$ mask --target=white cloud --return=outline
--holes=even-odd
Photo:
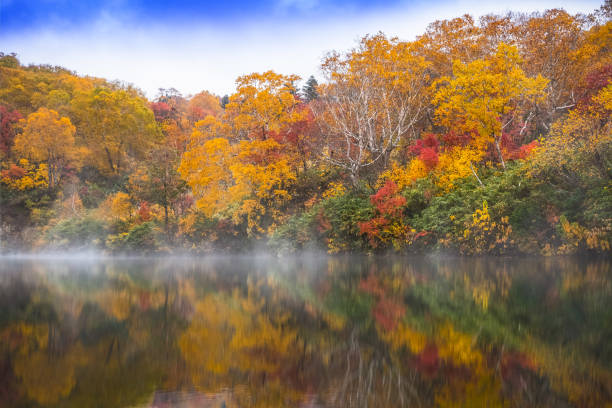
[[[315,8],[315,7],[319,5],[319,0],[279,0],[278,4],[278,8],[282,10],[294,8],[300,10],[311,10]]]
[[[154,97],[159,87],[173,87],[185,94],[192,94],[206,89],[221,95],[233,91],[235,78],[246,73],[271,69],[285,74],[294,73],[305,78],[312,74],[317,75],[321,59],[327,51],[348,49],[363,35],[380,31],[406,39],[411,39],[423,32],[427,24],[437,19],[450,18],[467,13],[478,15],[494,12],[506,12],[508,8],[490,0],[457,0],[434,6],[413,3],[399,6],[392,10],[364,15],[344,15],[333,13],[313,21],[287,20],[273,17],[240,25],[230,23],[175,26],[132,24],[115,19],[108,14],[102,14],[99,19],[88,26],[64,32],[48,30],[34,30],[13,35],[0,35],[0,48],[6,52],[16,52],[23,63],[46,63],[64,66],[81,74],[121,80],[132,83],[144,90],[149,97]],[[558,7],[558,1],[543,0],[539,1],[515,0],[512,5],[513,11],[532,11]],[[562,5],[569,12],[588,12],[598,7],[598,1],[570,1]],[[288,4],[299,3],[305,5],[313,0],[280,0]]]

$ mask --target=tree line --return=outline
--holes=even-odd
[[[152,102],[131,85],[78,75],[59,66],[23,66],[13,53],[0,56],[0,118],[2,247],[64,248],[76,245],[97,247],[112,251],[187,249],[200,252],[217,249],[240,250],[264,244],[275,250],[324,249],[330,252],[443,249],[468,254],[521,252],[547,254],[610,250],[612,236],[611,153],[612,67],[611,2],[588,15],[572,15],[559,8],[531,14],[486,15],[477,20],[468,15],[434,22],[412,42],[380,33],[364,36],[351,50],[330,52],[322,61],[320,82],[311,76],[299,89],[300,77],[270,71],[239,76],[234,94],[220,97],[205,91],[187,98],[174,89],[162,89]]]

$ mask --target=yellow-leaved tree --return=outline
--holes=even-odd
[[[521,123],[524,127],[534,115],[536,104],[544,98],[544,92],[548,81],[539,75],[535,77],[528,77],[520,67],[521,59],[515,47],[500,43],[495,54],[490,57],[465,64],[454,60],[452,77],[442,77],[437,83],[438,88],[433,101],[437,105],[436,116],[439,124],[447,128],[472,135],[469,146],[479,153],[471,159],[475,161],[483,157],[488,148],[493,145],[497,152],[501,164],[505,169],[505,162],[500,146],[502,133],[509,125]]]
[[[229,195],[229,189],[233,183],[230,167],[235,161],[233,149],[227,137],[220,137],[225,133],[223,124],[216,118],[210,116],[196,123],[186,151],[183,155],[178,171],[182,177],[189,185],[196,199],[196,205],[206,216],[211,217],[230,204]]]
[[[466,63],[482,57],[485,51],[486,42],[481,28],[477,26],[472,16],[466,15],[448,20],[439,20],[429,24],[424,34],[418,37],[419,43],[422,48],[420,51],[432,65],[431,66],[432,70],[439,76],[452,74],[452,61],[459,60]]]
[[[584,22],[579,16],[573,16],[561,9],[552,9],[544,12],[535,14],[529,19],[517,25],[519,52],[523,59],[523,66],[527,75],[534,76],[540,74],[549,80],[546,89],[546,99],[539,114],[544,123],[549,125],[557,116],[568,108],[574,107],[579,96],[578,88],[586,66],[592,63],[591,59],[593,50],[585,41],[585,32],[582,26]]]
[[[296,173],[287,156],[283,154],[282,146],[273,139],[264,140],[242,141],[237,146],[237,160],[230,168],[234,182],[234,186],[230,190],[231,199],[235,202],[241,202],[240,208],[232,215],[236,224],[245,218],[247,224],[247,231],[249,235],[264,233],[264,223],[273,228],[276,222],[283,218],[282,206],[291,198],[289,189],[296,180]],[[263,222],[266,215],[268,219],[266,223]]]
[[[313,105],[315,114],[325,136],[325,149],[322,156],[330,163],[347,171],[353,183],[357,184],[364,169],[385,169],[391,155],[404,139],[415,139],[415,126],[423,113],[429,85],[428,62],[421,56],[417,55],[415,44],[402,42],[395,38],[387,38],[382,32],[376,35],[364,37],[356,48],[344,55],[332,53],[324,60],[322,68],[329,82],[319,88],[319,97]]]
[[[80,143],[88,147],[92,153],[91,157],[92,163],[98,170],[104,174],[116,176],[127,169],[131,159],[144,159],[148,150],[161,140],[162,135],[153,115],[144,98],[131,89],[113,89],[101,87],[75,97],[72,103],[76,124],[78,129],[77,136]]]
[[[68,117],[60,117],[57,111],[41,108],[29,115],[25,121],[23,132],[15,138],[14,151],[21,156],[38,163],[47,163],[49,188],[53,188],[60,182],[62,171],[68,165],[77,166],[80,152],[76,147],[74,135],[76,130]]]
[[[297,75],[280,75],[271,70],[263,73],[254,73],[240,77],[236,80],[237,92],[229,97],[229,103],[225,106],[226,111],[225,118],[227,122],[232,124],[234,131],[234,136],[240,139],[266,139],[270,136],[270,132],[279,132],[284,126],[303,119],[303,113],[299,110],[295,109],[299,102],[295,96],[296,89],[293,84],[300,79]]]

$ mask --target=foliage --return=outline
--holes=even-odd
[[[296,180],[294,157],[283,149],[285,145],[270,136],[280,135],[286,127],[303,119],[304,111],[296,109],[297,101],[294,97],[292,83],[298,79],[269,72],[241,77],[237,80],[238,92],[231,96],[222,121],[210,116],[197,123],[187,150],[182,159],[179,171],[196,196],[196,204],[209,218],[218,213],[228,213],[236,225],[244,224],[248,236],[258,236],[273,228],[283,217],[281,210],[291,198],[289,189]]]
[[[317,241],[324,242],[328,252],[332,253],[358,251],[366,249],[367,245],[360,230],[359,224],[372,218],[374,211],[369,199],[361,192],[350,192],[346,194],[331,197],[323,200],[302,215],[295,216],[277,230],[274,234],[272,240],[273,245],[282,248],[314,248],[318,246]]]
[[[134,209],[132,203],[128,194],[123,192],[117,192],[116,194],[112,195],[107,198],[108,205],[110,212],[111,217],[117,221],[131,221],[134,215]]]
[[[20,113],[16,110],[10,111],[4,106],[0,104],[0,151],[2,151],[2,154],[6,156],[10,151],[12,147],[14,139],[16,135],[16,125],[22,117]]]
[[[133,196],[145,201],[160,205],[164,210],[164,221],[166,232],[168,232],[170,217],[171,213],[175,207],[179,198],[186,190],[186,184],[180,177],[177,170],[178,164],[178,155],[172,148],[166,145],[158,147],[150,151],[148,155],[148,159],[143,169],[136,170],[130,177],[130,187]]]
[[[252,243],[247,235],[245,230],[238,226],[230,219],[217,216],[210,218],[200,211],[194,210],[182,218],[179,231],[182,237],[190,247],[189,250],[196,252],[201,252],[217,250],[233,252],[244,251],[250,248]]]
[[[148,252],[156,250],[159,246],[157,238],[157,232],[153,222],[146,222],[133,226],[128,232],[124,232],[117,235],[109,235],[106,241],[106,245],[111,251],[118,252],[130,252],[134,251],[143,252]]]
[[[90,227],[80,219],[97,218],[104,225],[106,237],[95,236],[114,250],[168,250],[170,246],[191,251],[244,250],[248,248],[323,249],[332,252],[428,251],[434,249],[469,254],[609,252],[612,239],[611,151],[612,75],[609,5],[589,15],[572,15],[560,9],[524,14],[486,15],[477,19],[468,15],[431,23],[415,41],[403,41],[380,32],[362,37],[351,50],[330,52],[322,61],[323,80],[319,84],[313,75],[298,88],[299,76],[268,71],[238,76],[234,93],[220,98],[206,90],[186,97],[173,88],[161,89],[152,101],[131,85],[78,75],[66,69],[47,65],[22,65],[14,54],[0,54],[0,190],[2,246],[63,245],[74,242]],[[378,303],[377,315],[383,329],[395,320],[394,303]],[[426,346],[425,360],[436,354]]]
[[[129,167],[131,159],[143,159],[147,151],[161,135],[155,121],[154,115],[142,97],[127,89],[112,89],[99,87],[75,97],[72,102],[72,108],[75,113],[75,124],[77,128],[77,139],[90,149],[93,165],[104,174],[117,175]]]
[[[18,164],[10,164],[8,169],[4,170],[0,173],[2,177],[1,181],[11,189],[21,191],[35,189],[43,189],[49,187],[49,172],[47,163],[42,163],[37,165],[30,163],[26,158],[18,160]]]
[[[219,126],[218,122],[211,119],[209,122],[203,121],[196,124],[188,149],[183,156],[178,170],[184,180],[188,183],[196,198],[196,204],[203,212],[209,216],[222,209],[230,202],[227,187],[231,186],[231,174],[229,167],[233,159],[229,140],[219,137],[214,137],[215,128]]]
[[[387,181],[383,187],[370,197],[371,204],[375,207],[375,217],[365,222],[359,223],[360,232],[368,237],[370,245],[375,248],[391,243],[394,249],[399,250],[408,240],[408,235],[410,228],[403,223],[403,207],[406,203],[406,198],[399,194],[397,185],[392,181]]]
[[[91,216],[71,218],[63,220],[48,230],[45,238],[49,245],[55,248],[103,248],[108,231],[107,227],[103,222]]]
[[[583,108],[572,112],[563,120],[555,124],[548,139],[544,142],[541,148],[537,149],[529,163],[530,177],[541,181],[550,191],[549,199],[567,218],[561,226],[562,233],[570,242],[570,246],[576,247],[579,241],[586,238],[586,234],[590,236],[588,247],[592,249],[606,250],[608,244],[612,238],[612,203],[610,191],[612,144],[612,137],[610,117],[611,110],[609,105],[611,84],[592,97],[590,104]]]
[[[508,217],[503,217],[498,221],[491,220],[488,208],[487,202],[483,201],[482,209],[476,209],[472,216],[472,221],[466,224],[463,232],[463,236],[459,241],[460,249],[461,253],[470,254],[481,254],[485,253],[498,254],[506,252],[510,249],[513,242],[510,237],[513,228],[508,224]]]
[[[318,81],[311,75],[306,82],[302,89],[302,95],[306,102],[310,102],[318,98],[318,93],[317,89],[318,85]]]
[[[427,166],[420,158],[414,158],[405,166],[401,166],[394,162],[391,166],[391,168],[382,173],[379,178],[378,183],[380,185],[388,181],[392,181],[401,190],[411,186],[414,182],[427,176],[428,173]]]
[[[208,116],[213,116],[215,117],[221,115],[222,111],[219,97],[208,92],[203,91],[190,98],[187,107],[187,115],[191,123],[195,123],[198,121],[203,119]]]
[[[514,246],[510,242],[529,238],[536,231],[540,234],[552,233],[550,225],[545,220],[546,203],[545,198],[537,188],[535,182],[526,177],[527,170],[521,163],[509,165],[505,172],[493,172],[483,175],[483,187],[471,176],[461,180],[457,187],[449,191],[441,190],[436,195],[436,189],[430,186],[425,191],[415,188],[408,193],[416,196],[416,210],[409,215],[410,224],[418,231],[426,232],[445,247],[455,248],[465,253],[494,253],[512,250]],[[537,243],[529,241],[523,248],[529,252],[540,250]],[[423,196],[429,190],[429,199]],[[482,205],[487,202],[485,211]]]
[[[299,102],[294,96],[295,90],[293,83],[300,78],[294,75],[287,76],[268,71],[263,73],[255,73],[239,77],[236,81],[237,92],[229,97],[229,102],[225,107],[225,115],[231,122],[240,139],[259,139],[266,140],[269,136],[269,132],[277,132],[285,125],[300,120],[300,112],[293,109]]]
[[[25,122],[23,132],[16,137],[14,149],[17,154],[34,162],[43,162],[47,163],[49,188],[55,187],[61,180],[62,171],[69,165],[76,166],[80,157],[84,152],[76,150],[74,135],[76,130],[68,118],[64,117],[60,118],[56,111],[40,108],[37,112],[30,114]]]
[[[414,44],[402,42],[395,38],[388,39],[383,33],[361,38],[358,47],[343,55],[336,52],[329,55],[321,65],[329,82],[319,88],[320,96],[313,105],[317,119],[323,128],[326,139],[323,158],[333,165],[341,167],[349,173],[355,187],[358,183],[361,172],[365,169],[385,164],[403,139],[409,136],[422,113],[422,100],[425,96],[429,78],[427,71],[429,63],[416,53]]]
[[[472,138],[469,144],[477,153],[473,160],[478,162],[492,143],[497,147],[501,164],[505,165],[499,145],[503,130],[514,122],[520,121],[524,117],[532,117],[536,103],[543,98],[547,80],[540,76],[529,78],[520,67],[521,60],[516,47],[509,46],[501,42],[498,46],[495,54],[487,59],[476,60],[467,64],[455,60],[453,64],[453,76],[441,78],[433,102],[437,104],[436,115],[441,125],[462,132],[472,132]]]

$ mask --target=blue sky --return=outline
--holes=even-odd
[[[410,0],[406,1],[324,0],[231,1],[162,0],[0,0],[0,51],[17,53],[22,63],[47,63],[64,66],[81,74],[121,80],[132,83],[145,91],[149,97],[154,97],[158,87],[173,87],[186,94],[193,94],[205,88],[218,94],[232,93],[237,75],[272,69],[280,73],[319,76],[318,65],[327,51],[348,49],[363,35],[380,31],[409,40],[423,32],[427,24],[437,19],[450,18],[466,13],[477,16],[493,12],[502,13],[510,9],[494,0]],[[511,4],[512,11],[531,11],[562,7],[571,12],[589,12],[599,7],[602,1],[582,0],[514,0]]]
[[[254,1],[225,1],[209,2],[193,0],[93,0],[74,1],[60,0],[41,0],[35,1],[1,0],[4,17],[3,22],[7,30],[20,30],[31,27],[51,24],[58,28],[69,28],[73,25],[85,23],[97,18],[102,12],[117,19],[137,19],[143,22],[177,22],[181,23],[214,22],[234,22],[274,15],[278,17],[287,17],[298,15],[302,18],[336,11],[343,12],[352,9],[365,13],[371,10],[388,8],[399,2],[387,1],[340,0],[330,1],[306,0]]]

